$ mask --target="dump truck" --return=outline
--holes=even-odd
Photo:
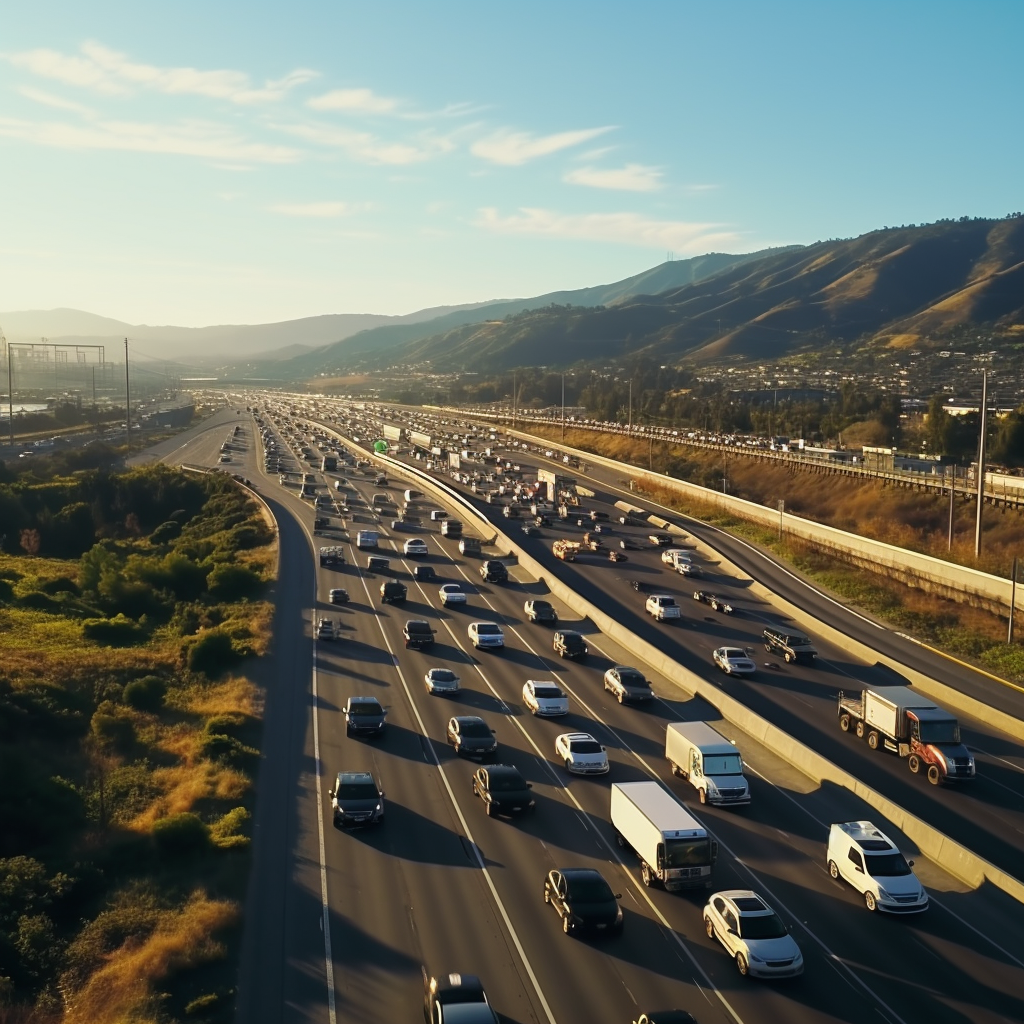
[[[873,749],[881,748],[906,758],[911,772],[917,774],[924,770],[930,783],[937,784],[975,779],[975,762],[973,756],[962,742],[957,718],[908,686],[887,687],[865,688],[860,694],[848,696],[841,690],[838,699],[838,718],[840,729],[845,732],[853,731]]]
[[[555,557],[565,561],[575,561],[581,545],[577,542],[560,539],[554,542],[552,546],[552,551]]]

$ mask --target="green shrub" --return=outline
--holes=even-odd
[[[135,728],[131,719],[118,715],[116,705],[109,701],[104,701],[93,715],[90,722],[91,733],[103,748],[127,751],[135,744]]]
[[[259,574],[243,565],[222,563],[215,566],[210,572],[207,578],[207,585],[211,595],[218,600],[230,602],[257,596],[262,589],[263,581]]]
[[[158,676],[150,675],[130,682],[124,687],[123,697],[124,703],[138,710],[156,712],[162,707],[167,688],[166,683]]]
[[[21,607],[28,609],[46,612],[59,615],[62,611],[62,605],[51,596],[39,590],[33,590],[23,595],[18,602]]]
[[[11,583],[4,579],[0,579],[0,603],[5,604],[9,604],[13,602],[14,598],[14,592]]]
[[[182,527],[180,523],[174,520],[168,520],[158,526],[150,536],[150,541],[154,544],[162,544],[170,542],[180,536]]]
[[[222,734],[212,734],[203,737],[200,744],[200,750],[203,755],[211,760],[216,761],[226,766],[238,768],[244,770],[252,760],[258,756],[257,750],[244,744],[241,740],[235,737]]]
[[[55,595],[61,593],[69,593],[75,596],[80,596],[81,591],[77,583],[71,578],[62,576],[43,581],[38,588],[50,595]]]
[[[231,736],[241,739],[247,724],[247,718],[240,714],[219,714],[210,717],[204,725],[204,734],[209,735],[220,735]]]
[[[210,629],[201,635],[192,643],[187,645],[186,664],[190,671],[202,673],[211,678],[220,676],[237,662],[238,657],[229,635],[221,629]]]
[[[152,832],[154,843],[159,853],[165,856],[175,858],[184,858],[205,852],[210,846],[210,835],[209,828],[198,815],[188,812],[173,815],[159,820],[154,824]]]
[[[126,617],[122,612],[112,619],[86,619],[83,623],[83,637],[105,646],[116,647],[122,647],[131,646],[142,642],[146,639],[145,631],[136,623]]]
[[[187,1017],[205,1017],[213,1011],[217,1010],[220,1006],[221,1001],[219,995],[215,993],[207,993],[192,1000],[185,1005],[184,1012]]]
[[[239,806],[229,811],[209,827],[212,842],[219,848],[228,849],[242,848],[248,845],[250,841],[248,836],[244,833],[252,816],[246,808]]]

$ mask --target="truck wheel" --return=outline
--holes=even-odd
[[[707,803],[707,794],[705,788],[701,788],[699,791],[699,798],[702,805]]]
[[[790,663],[793,661],[793,657],[790,652],[786,651],[784,655],[784,659],[786,663]]]
[[[545,904],[550,904],[550,893],[547,885],[544,886],[544,892],[543,896]]]
[[[485,803],[485,812],[488,817],[492,816],[492,804],[488,802],[489,803]]]
[[[867,740],[868,746],[873,750],[877,750],[879,746],[879,735],[877,731],[872,730],[868,733]]]
[[[713,923],[709,917],[705,917],[704,920],[705,928],[707,936],[712,939],[715,937],[715,929]]]
[[[828,871],[831,878],[835,880],[839,879],[839,873],[837,865],[834,860],[828,860]]]
[[[645,861],[641,865],[641,875],[643,883],[646,887],[652,887],[654,879],[651,870]]]
[[[877,910],[877,902],[875,896],[869,889],[864,892],[864,898],[866,907],[869,911],[873,912]]]
[[[850,715],[844,714],[839,716],[839,726],[842,732],[849,732],[851,723]]]
[[[863,738],[865,733],[865,726],[862,720],[856,723],[855,731],[857,738]]]
[[[911,754],[908,759],[908,767],[911,773],[916,774],[920,773],[921,763],[919,756],[915,754]]]
[[[568,913],[562,917],[562,929],[564,934],[568,935],[571,930],[571,926],[570,919]]]
[[[621,705],[624,703],[624,693],[619,693],[617,696],[618,703]]]
[[[933,764],[928,766],[927,777],[930,784],[937,786],[942,782],[942,774],[938,766]]]
[[[765,645],[764,643],[764,648],[766,652],[771,653],[772,649],[770,645],[766,643]]]

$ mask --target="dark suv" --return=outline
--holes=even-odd
[[[814,662],[817,652],[808,638],[798,634],[789,633],[777,629],[767,628],[763,632],[765,650],[772,654],[781,655],[787,663],[800,662],[810,664]]]
[[[504,583],[508,581],[508,574],[506,566],[502,562],[495,560],[487,560],[482,565],[480,569],[481,576],[484,581],[490,583]]]
[[[577,659],[586,657],[588,653],[588,647],[583,637],[579,632],[571,630],[562,630],[554,633],[553,640],[553,650],[563,658],[567,657]]]
[[[403,632],[406,648],[413,648],[420,649],[432,646],[434,642],[435,632],[426,620],[407,620]]]

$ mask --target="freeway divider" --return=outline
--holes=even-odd
[[[819,783],[827,781],[850,791],[883,815],[916,845],[919,851],[961,881],[977,889],[987,882],[1024,904],[1024,884],[966,848],[794,738],[627,629],[610,616],[571,589],[509,538],[508,546],[522,568],[547,585],[550,593],[601,631],[690,695],[698,694],[718,710],[724,720],[754,737],[768,750]],[[492,523],[458,492],[417,469],[390,458],[361,450],[370,460],[419,479],[422,485],[442,500],[455,503],[493,531]],[[345,443],[357,448],[347,437]]]

